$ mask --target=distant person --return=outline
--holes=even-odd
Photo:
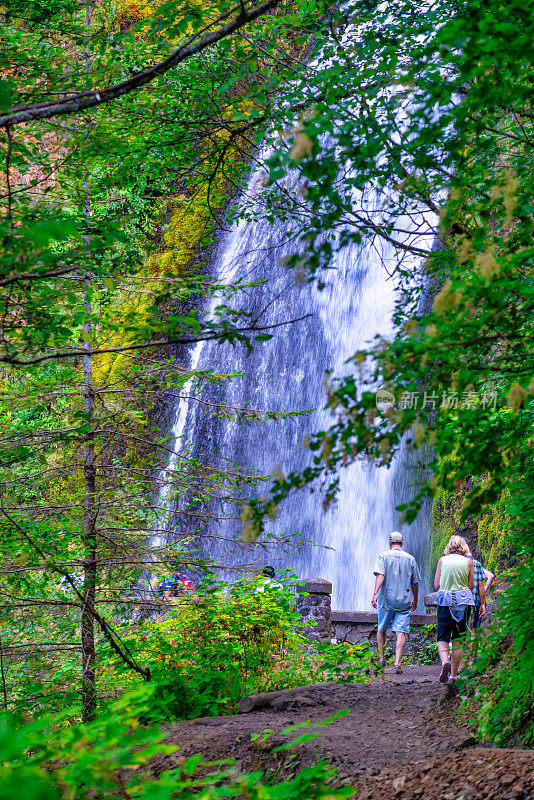
[[[472,625],[472,630],[475,631],[480,627],[482,618],[486,615],[486,597],[489,590],[493,583],[495,576],[493,573],[483,567],[480,561],[474,558],[468,545],[467,556],[472,562],[474,573],[474,585],[473,590],[474,604],[474,613]]]
[[[257,576],[256,581],[257,587],[255,590],[256,593],[260,592],[264,592],[267,590],[279,590],[283,589],[283,585],[275,580],[275,571],[273,567],[267,564],[262,570],[261,574]]]
[[[439,681],[443,683],[453,682],[457,679],[463,650],[461,642],[467,636],[469,612],[474,605],[473,589],[475,581],[473,563],[468,557],[469,548],[463,537],[455,535],[451,537],[444,551],[444,556],[439,559],[435,575],[434,586],[438,591],[436,599],[437,613],[437,634],[438,650],[442,666]],[[449,645],[453,647],[449,658]]]
[[[385,665],[385,657],[384,652],[387,628],[391,625],[392,631],[396,633],[396,653],[394,670],[395,674],[402,674],[401,663],[407,635],[410,630],[410,611],[415,611],[418,599],[419,570],[414,557],[403,550],[403,535],[396,531],[389,535],[389,550],[380,553],[377,558],[374,571],[376,577],[375,588],[371,603],[378,611],[378,622],[377,641],[380,664]]]
[[[185,593],[192,593],[195,587],[193,583],[184,575],[176,571],[171,573],[168,578],[157,583],[156,590],[156,594],[160,597],[170,598],[177,597]]]

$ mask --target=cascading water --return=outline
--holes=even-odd
[[[310,315],[298,322],[278,329],[271,341],[256,346],[250,356],[242,346],[234,348],[211,342],[197,344],[191,354],[191,369],[212,370],[220,374],[241,372],[243,376],[220,384],[209,383],[201,396],[210,402],[263,410],[292,411],[315,409],[311,414],[281,421],[243,426],[208,413],[197,403],[181,400],[176,404],[173,431],[175,447],[197,457],[206,456],[219,467],[234,463],[252,473],[270,475],[279,467],[284,471],[303,469],[311,456],[302,446],[306,434],[327,428],[333,417],[323,409],[325,399],[323,380],[327,368],[340,376],[346,369],[345,360],[379,334],[391,335],[395,285],[384,266],[399,259],[392,247],[385,242],[347,246],[336,254],[326,287],[320,291],[315,284],[297,285],[293,272],[284,265],[284,257],[294,252],[288,245],[288,227],[270,225],[262,214],[262,167],[250,179],[245,195],[255,206],[254,221],[242,220],[220,239],[213,256],[214,278],[218,283],[267,279],[265,285],[251,289],[237,304],[261,315],[261,324],[266,326]],[[282,504],[280,515],[270,526],[278,535],[302,533],[302,547],[276,547],[267,553],[251,547],[256,559],[280,569],[291,568],[301,577],[321,577],[332,581],[334,608],[368,610],[374,582],[373,565],[377,553],[387,547],[388,533],[400,526],[395,507],[413,495],[418,472],[406,453],[398,455],[390,469],[373,467],[359,461],[342,471],[338,503],[324,513],[319,492],[305,489],[295,493]],[[221,564],[227,566],[244,559],[235,547],[213,542],[212,536],[236,542],[242,530],[238,520],[228,519],[206,525],[204,549]],[[407,550],[415,556],[424,571],[429,543],[429,509],[423,509],[415,523],[403,528]],[[368,202],[376,204],[376,197],[370,190]],[[298,187],[286,184],[286,189],[296,192]],[[213,299],[211,312],[219,301]]]

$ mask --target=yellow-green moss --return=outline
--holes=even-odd
[[[450,536],[457,534],[464,536],[468,541],[471,547],[475,546],[484,566],[495,572],[500,572],[508,563],[511,556],[511,550],[506,538],[506,515],[503,509],[497,506],[485,513],[479,514],[466,523],[461,521],[464,499],[469,489],[465,482],[455,492],[447,492],[438,488],[434,497],[432,511],[431,568],[435,567]]]
[[[153,0],[120,0],[116,4],[116,15],[115,19],[116,23],[132,25],[148,17],[162,3],[153,2]]]
[[[182,196],[175,201],[175,206],[163,236],[163,246],[160,252],[152,254],[147,262],[147,269],[150,274],[171,277],[183,277],[186,273],[207,235],[211,233],[213,226],[213,219],[210,213],[205,197],[191,201]]]
[[[167,289],[164,279],[184,277],[191,269],[207,236],[212,232],[213,220],[205,203],[199,202],[186,204],[180,203],[173,212],[163,236],[163,246],[160,252],[153,253],[139,271],[140,277],[152,275],[161,277],[162,281],[139,282],[137,289],[148,288],[153,293]],[[154,294],[134,294],[124,292],[119,294],[116,306],[116,316],[131,325],[134,319],[139,329],[145,328],[155,321],[153,317]],[[117,353],[108,353],[99,357],[95,370],[95,376],[99,384],[111,383],[121,379],[131,370],[132,362],[130,356]],[[134,342],[135,334],[124,335],[117,331],[116,335],[99,344],[104,347],[112,347],[125,346]]]
[[[431,570],[434,571],[439,559],[443,554],[443,550],[451,536],[458,532],[458,520],[461,509],[462,502],[460,496],[454,493],[448,493],[441,489],[438,489],[434,497],[432,509],[432,529],[430,563]]]
[[[512,549],[506,537],[508,517],[502,507],[496,506],[491,509],[488,513],[482,515],[477,519],[478,527],[478,533],[479,549],[485,560],[487,567],[494,572],[508,566],[512,555]]]
[[[211,240],[215,225],[213,210],[220,210],[227,199],[227,182],[219,173],[209,188],[207,182],[194,188],[194,198],[182,194],[170,197],[167,206],[168,221],[164,231],[160,250],[150,255],[140,267],[139,277],[159,276],[161,281],[141,282],[137,289],[149,288],[151,294],[142,293],[134,294],[126,292],[119,294],[115,311],[118,320],[135,321],[140,329],[150,325],[153,320],[153,308],[154,294],[169,289],[165,279],[179,279],[196,269],[199,256],[202,250]],[[112,353],[101,356],[95,368],[95,375],[99,384],[115,382],[127,375],[131,368],[132,360],[126,355]],[[133,343],[135,336],[118,333],[99,345],[105,347],[124,346]],[[228,149],[227,160],[237,166],[242,163],[236,149]],[[214,139],[222,146],[228,138],[227,131],[222,131]]]

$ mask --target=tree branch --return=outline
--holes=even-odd
[[[242,333],[252,331],[264,331],[301,321],[311,316],[311,314],[306,314],[298,318],[264,326],[246,326],[238,328],[233,328],[227,331],[221,330],[210,335],[200,336],[196,338],[180,338],[164,340],[160,340],[132,345],[128,345],[111,348],[104,348],[87,351],[81,348],[72,349],[67,351],[60,351],[42,355],[34,358],[25,360],[7,356],[0,355],[0,362],[20,366],[33,364],[52,359],[80,357],[88,354],[92,356],[111,352],[122,353],[127,351],[159,347],[164,347],[176,344],[186,345],[206,341],[216,340],[228,333]]]
[[[219,29],[205,34],[199,39],[197,32],[185,43],[164,60],[149,68],[137,73],[125,81],[101,89],[80,92],[67,99],[46,101],[12,109],[0,116],[0,127],[8,128],[21,123],[54,117],[59,115],[76,113],[112,101],[132,92],[150,83],[156,78],[164,74],[175,66],[225,38],[248,23],[263,15],[278,4],[281,0],[269,0],[249,12],[244,12],[242,6],[238,5],[206,27],[211,27],[229,16],[234,11],[239,9],[238,16]]]
[[[0,287],[6,286],[20,281],[20,282],[37,280],[41,280],[53,277],[57,277],[79,271],[79,266],[74,267],[68,267],[55,270],[51,270],[40,273],[20,273],[0,281]]]
[[[142,667],[136,663],[134,656],[129,652],[127,646],[123,643],[119,644],[116,637],[106,620],[93,608],[91,612],[94,618],[110,646],[124,662],[133,670],[141,674],[146,681],[149,681],[151,677],[150,670]],[[22,526],[17,523],[6,510],[3,504],[3,497],[0,492],[0,511],[16,529],[20,532],[33,548],[43,559],[53,571],[63,576],[67,581],[82,604],[85,602],[83,595],[79,590],[74,580],[68,572],[50,561],[49,557],[45,552]]]

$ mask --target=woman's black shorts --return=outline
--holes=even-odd
[[[452,617],[449,606],[437,606],[437,641],[449,642],[456,639],[464,638],[468,630],[467,621],[468,621],[469,609],[467,609],[462,620],[457,621]]]

